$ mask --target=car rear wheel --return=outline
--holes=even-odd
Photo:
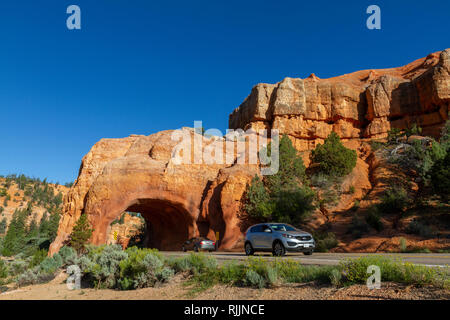
[[[278,241],[273,245],[273,255],[276,256],[284,256],[286,252],[286,251],[282,243]]]
[[[254,250],[250,242],[247,242],[245,245],[245,252],[247,256],[252,255],[254,254]]]
[[[313,251],[306,251],[308,252],[303,252],[305,256],[306,255],[312,255],[313,253]]]

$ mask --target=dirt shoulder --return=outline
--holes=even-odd
[[[442,300],[450,300],[450,291],[427,286],[422,288],[393,283],[382,283],[381,289],[370,290],[364,285],[357,285],[341,288],[336,288],[329,286],[322,286],[311,283],[282,285],[278,287],[269,289],[259,289],[235,287],[220,285],[215,286],[205,291],[195,294],[186,285],[185,277],[181,275],[175,276],[170,282],[160,287],[125,291],[104,289],[100,290],[88,288],[77,290],[69,290],[65,283],[66,274],[62,273],[52,281],[46,284],[34,285],[6,291],[0,295],[0,300],[191,300],[302,300],[390,300],[394,299],[419,300],[437,299]]]

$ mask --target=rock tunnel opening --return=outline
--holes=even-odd
[[[144,219],[146,224],[145,233],[142,245],[149,248],[155,248],[159,250],[180,250],[183,244],[194,232],[194,223],[189,213],[182,205],[165,200],[147,199],[137,199],[125,211],[140,213]]]

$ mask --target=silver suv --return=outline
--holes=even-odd
[[[253,255],[255,251],[272,251],[274,256],[281,256],[285,255],[286,251],[302,252],[306,255],[310,255],[313,253],[315,246],[315,242],[311,234],[298,229],[290,225],[282,223],[264,223],[251,226],[246,232],[245,237],[245,242],[244,246],[246,255]]]

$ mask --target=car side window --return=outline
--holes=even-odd
[[[269,226],[268,225],[264,225],[260,228],[262,228],[262,232],[264,232],[268,229],[269,230],[271,230]]]

